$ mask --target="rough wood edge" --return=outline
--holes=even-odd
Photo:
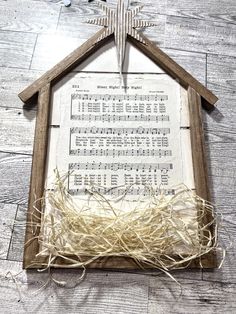
[[[95,50],[101,46],[108,37],[103,37],[103,35],[105,28],[100,30],[82,45],[76,49],[70,54],[48,71],[26,88],[22,92],[18,94],[19,98],[25,103],[31,100],[39,91],[42,88],[48,83],[53,84],[64,76],[68,73],[86,58]],[[103,38],[100,40],[98,39]]]
[[[203,97],[207,101],[202,103],[205,109],[210,110],[214,109],[214,104],[217,102],[218,98],[209,90],[197,80],[189,73],[185,70],[171,58],[146,37],[140,33],[141,38],[144,40],[145,44],[141,43],[130,36],[128,37],[131,42],[151,59],[161,67],[167,74],[171,75],[174,79],[178,80],[181,85],[187,89],[190,85],[197,93]]]
[[[201,103],[201,97],[192,87],[188,87],[188,92],[189,115],[190,121],[190,129],[191,145],[195,186],[196,190],[196,194],[202,198],[210,202],[211,198],[209,189],[208,170],[205,154],[205,144],[203,126],[202,120]],[[215,253],[211,252],[203,257],[201,261],[204,268],[213,268],[217,267],[217,262]],[[204,221],[199,222],[205,225],[212,220],[212,216],[209,214],[204,217]],[[210,230],[213,234],[213,229],[211,226]]]
[[[32,165],[29,198],[27,216],[27,221],[25,237],[25,242],[23,262],[23,268],[29,267],[34,259],[39,250],[39,245],[37,237],[40,231],[40,227],[34,228],[32,230],[32,224],[40,224],[41,216],[41,203],[39,200],[35,205],[35,201],[40,199],[43,195],[44,191],[44,176],[47,154],[48,132],[49,113],[50,93],[50,83],[41,88],[39,92],[38,103],[38,108],[36,120],[34,145]],[[33,206],[36,205],[38,210],[36,211]]]

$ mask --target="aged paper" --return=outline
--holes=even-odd
[[[69,172],[68,185],[68,191],[76,198],[82,200],[86,199],[86,189],[91,185],[96,187],[98,191],[110,199],[121,196],[128,187],[126,198],[130,200],[136,200],[138,195],[145,193],[145,186],[152,186],[157,196],[161,191],[169,195],[174,195],[174,186],[184,182],[181,143],[180,112],[181,114],[180,88],[179,84],[165,74],[131,74],[125,75],[122,83],[119,74],[99,73],[80,73],[67,77],[67,81],[60,89],[53,107],[52,117],[51,137],[49,150],[54,152],[49,154],[48,173],[48,178],[52,177],[52,171],[57,167],[61,174]]]
[[[55,181],[54,171],[56,167],[61,175],[68,175],[66,182],[68,191],[78,208],[87,208],[99,215],[101,208],[100,203],[96,202],[88,191],[94,190],[102,195],[117,210],[130,210],[144,207],[150,203],[150,187],[155,195],[163,193],[170,199],[176,192],[180,184],[185,184],[190,188],[194,190],[189,123],[188,118],[188,105],[185,92],[181,86],[166,74],[140,74],[136,73],[124,75],[122,81],[119,74],[82,72],[68,75],[53,92],[46,179],[46,188],[51,190]],[[196,212],[195,206],[187,209],[180,204],[179,212],[184,212],[183,219],[190,227],[189,231],[197,233],[197,224],[192,222]],[[54,212],[46,202],[45,215]],[[187,251],[181,246],[177,246],[173,253]],[[48,231],[44,227],[43,234],[46,240]],[[54,221],[60,218],[54,213]],[[42,249],[43,254],[47,254],[47,250]]]

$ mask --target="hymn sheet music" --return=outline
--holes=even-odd
[[[184,181],[183,177],[180,126],[180,85],[166,74],[129,74],[123,76],[123,82],[118,74],[100,73],[79,73],[67,77],[67,82],[59,88],[59,92],[54,95],[52,116],[48,166],[48,177],[52,177],[52,170],[58,168],[60,174],[69,173],[68,182],[68,191],[74,198],[82,200],[86,199],[86,189],[94,185],[98,191],[110,199],[120,197],[126,190],[126,199],[136,200],[138,195],[145,193],[145,186],[151,186],[157,195],[161,192],[170,195],[174,194],[174,187]]]

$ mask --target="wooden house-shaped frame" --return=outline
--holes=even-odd
[[[45,171],[47,154],[48,136],[48,131],[50,111],[50,96],[52,86],[56,83],[93,53],[100,47],[113,39],[113,34],[106,35],[106,27],[104,27],[91,38],[25,89],[18,95],[24,103],[29,104],[37,97],[38,108],[36,121],[34,145],[31,177],[27,221],[37,223],[40,221],[40,201],[37,205],[38,211],[32,215],[35,200],[39,199],[43,196],[45,181]],[[190,122],[190,132],[195,186],[197,195],[206,200],[210,201],[207,169],[204,150],[204,137],[202,123],[201,109],[202,105],[206,110],[212,110],[218,98],[190,74],[186,71],[140,32],[141,37],[145,43],[143,43],[128,35],[128,40],[159,66],[187,90],[189,106]],[[39,227],[34,235],[32,232],[30,224],[27,224],[26,231],[24,258],[24,268],[31,268],[35,267],[39,268],[41,264],[46,263],[45,259],[35,257],[39,251],[39,243],[37,237],[40,231]],[[137,268],[136,264],[129,259],[121,258],[110,258],[109,260],[103,261],[97,261],[90,266],[96,268]],[[211,268],[216,266],[215,255],[211,253],[201,260],[203,267]],[[64,263],[58,257],[57,264]],[[198,263],[192,263],[191,266],[195,267]],[[203,217],[207,222],[209,217]]]

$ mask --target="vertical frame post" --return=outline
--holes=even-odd
[[[209,188],[208,175],[208,171],[205,153],[205,146],[203,126],[202,119],[202,104],[201,97],[193,88],[189,86],[188,91],[189,116],[190,120],[190,132],[191,142],[192,156],[194,176],[195,186],[196,190],[196,194],[205,200],[210,202],[211,198]],[[201,265],[205,268],[213,268],[217,266],[215,253],[211,252],[201,258]],[[213,219],[211,213],[207,213],[199,223],[206,225]],[[210,226],[208,230],[215,236],[213,233],[213,226]]]
[[[39,251],[39,245],[38,238],[40,231],[41,209],[41,199],[43,195],[44,191],[45,177],[45,169],[47,154],[48,134],[48,130],[50,107],[50,82],[40,89],[38,99],[38,108],[36,120],[34,145],[31,175],[29,199],[28,205],[27,220],[26,232],[25,237],[25,243],[23,263],[23,269],[28,268],[36,259],[36,255]],[[35,206],[37,209],[36,211]]]

